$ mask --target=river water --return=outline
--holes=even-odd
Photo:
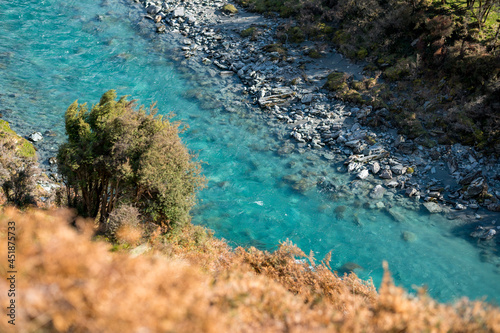
[[[368,199],[359,194],[331,196],[321,192],[313,185],[298,193],[290,185],[290,178],[302,177],[304,185],[312,184],[323,176],[338,186],[348,185],[353,177],[336,171],[338,166],[312,152],[281,152],[281,137],[290,131],[283,125],[268,121],[264,115],[244,106],[245,97],[235,100],[235,112],[230,113],[213,105],[203,105],[190,97],[196,92],[217,95],[229,84],[227,80],[218,85],[187,74],[172,57],[171,45],[156,38],[145,37],[135,23],[139,16],[138,7],[125,0],[27,0],[14,2],[0,1],[0,112],[16,131],[24,135],[36,131],[54,131],[58,136],[45,138],[42,159],[55,155],[58,142],[64,139],[64,111],[74,101],[96,103],[103,92],[115,88],[119,95],[129,95],[146,105],[156,100],[160,113],[176,113],[175,119],[185,121],[190,126],[184,135],[184,140],[203,162],[204,173],[209,180],[208,187],[200,193],[200,201],[194,212],[194,222],[209,227],[232,245],[252,246],[273,251],[280,241],[290,239],[308,253],[311,249],[319,259],[332,250],[332,268],[339,270],[344,263],[353,262],[360,266],[355,271],[361,278],[372,278],[376,287],[381,283],[383,259],[387,261],[397,284],[412,290],[412,286],[427,286],[429,294],[441,301],[452,301],[464,296],[475,299],[486,297],[490,302],[500,299],[499,269],[484,259],[480,248],[464,238],[454,236],[455,224],[441,215],[430,215],[422,210],[393,209],[405,219],[398,223],[384,211],[365,208]],[[416,237],[412,242],[404,241],[402,232],[410,232]]]

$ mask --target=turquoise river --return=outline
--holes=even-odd
[[[298,193],[282,179],[288,174],[324,175],[338,185],[350,183],[352,176],[336,172],[338,167],[310,152],[281,155],[276,152],[282,136],[289,132],[284,125],[276,124],[271,127],[264,116],[241,105],[241,111],[229,113],[217,108],[211,109],[188,97],[193,89],[206,94],[222,94],[225,88],[214,84],[202,85],[179,68],[179,63],[172,58],[172,46],[142,32],[137,23],[141,14],[140,8],[130,0],[23,0],[19,1],[0,1],[0,113],[20,134],[51,130],[58,135],[54,138],[48,137],[44,140],[45,152],[42,161],[55,154],[57,143],[64,139],[63,113],[73,101],[95,103],[105,91],[115,88],[119,95],[129,95],[146,105],[156,100],[160,113],[176,113],[176,118],[190,124],[183,139],[202,161],[208,185],[200,194],[199,204],[194,211],[194,222],[209,227],[234,246],[255,246],[261,249],[274,250],[279,242],[289,239],[300,246],[307,254],[311,249],[319,259],[332,250],[332,267],[337,270],[345,263],[354,262],[360,266],[355,272],[364,279],[372,278],[376,287],[380,284],[383,271],[382,262],[386,260],[397,284],[414,291],[413,286],[427,286],[430,295],[442,301],[452,301],[465,296],[474,299],[485,298],[495,303],[500,297],[500,273],[497,267],[481,259],[480,248],[463,237],[457,237],[453,231],[456,226],[443,216],[396,208],[406,221],[398,223],[382,211],[366,209],[358,203],[364,199],[346,197],[334,200],[314,187],[304,193]],[[400,235],[405,231],[413,232],[417,239],[412,242],[405,242]],[[334,210],[339,206],[346,206],[345,212],[339,214]]]

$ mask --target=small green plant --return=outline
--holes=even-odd
[[[223,12],[229,14],[234,14],[238,13],[238,11],[236,7],[234,5],[230,4],[227,4],[223,6],[222,9]]]
[[[270,44],[263,47],[263,51],[271,53],[274,52],[280,53],[278,54],[282,55],[286,55],[286,50],[281,43],[273,43],[275,44]]]
[[[249,37],[251,36],[253,37],[257,30],[256,27],[250,27],[246,29],[241,31],[240,34],[243,38]]]
[[[305,34],[303,30],[300,27],[296,26],[287,30],[286,34],[288,38],[287,39],[288,42],[297,43],[297,44],[301,43],[305,41]]]
[[[318,50],[314,49],[310,49],[307,53],[308,56],[314,59],[317,59],[322,57],[321,53]]]
[[[340,90],[344,90],[348,88],[347,82],[347,75],[344,73],[335,71],[335,72],[330,73],[327,78],[327,82],[325,83],[324,88],[329,90],[333,92],[336,91]]]

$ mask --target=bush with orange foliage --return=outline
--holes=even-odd
[[[470,332],[500,332],[500,310],[484,303],[463,301],[454,305],[439,304],[425,295],[417,297],[408,296],[403,289],[394,286],[388,272],[378,295],[370,283],[360,280],[353,274],[341,278],[329,270],[327,259],[318,265],[298,262],[295,258],[304,254],[290,243],[284,243],[274,254],[253,249],[231,250],[225,242],[214,238],[191,225],[174,235],[164,236],[151,232],[148,242],[130,251],[110,252],[111,244],[91,240],[94,229],[93,222],[77,220],[77,230],[67,223],[74,218],[69,211],[30,211],[22,214],[12,208],[5,208],[0,214],[0,276],[0,290],[8,290],[6,253],[7,221],[16,221],[17,309],[16,327],[9,325],[5,317],[0,322],[0,332],[275,332],[385,332],[389,331]],[[9,301],[7,292],[0,292],[0,305],[5,309]]]

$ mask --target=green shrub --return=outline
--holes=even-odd
[[[316,49],[312,49],[307,52],[307,55],[312,58],[317,59],[322,57],[321,53],[317,50]]]
[[[348,86],[346,82],[347,78],[347,74],[340,72],[333,72],[329,74],[327,78],[327,81],[323,87],[331,91],[345,90]]]
[[[294,43],[301,43],[305,41],[305,34],[301,28],[296,26],[289,29],[288,29],[286,33],[288,37],[288,41]]]
[[[243,38],[253,36],[255,33],[257,29],[254,27],[250,27],[240,32],[240,34]]]
[[[171,227],[189,222],[189,212],[195,201],[195,193],[204,185],[204,180],[200,175],[200,166],[179,139],[179,123],[172,123],[166,118],[155,116],[156,110],[152,104],[148,113],[142,106],[136,111],[134,101],[128,101],[125,96],[117,100],[115,90],[110,90],[102,96],[100,102],[88,110],[86,104],[79,104],[76,100],[67,110],[65,115],[66,131],[69,140],[60,146],[57,159],[59,171],[68,189],[67,193],[69,205],[78,209],[81,215],[93,218],[99,216],[100,227],[105,230],[107,220],[114,208],[124,202],[135,206],[145,220]]]
[[[356,54],[356,58],[360,60],[364,60],[368,55],[368,51],[364,48],[361,48]]]

